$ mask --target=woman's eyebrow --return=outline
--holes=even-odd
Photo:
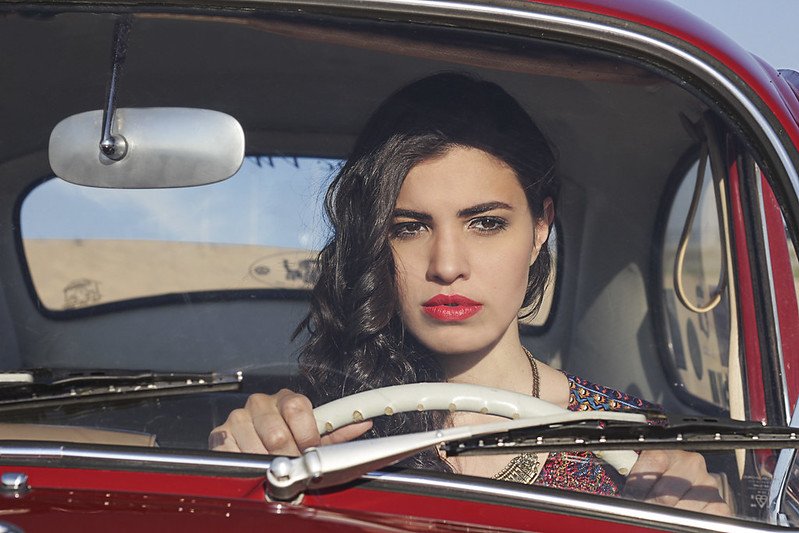
[[[481,214],[491,210],[500,209],[512,210],[513,208],[509,204],[502,202],[496,201],[494,202],[490,202],[479,204],[463,209],[458,212],[458,216],[461,218],[469,217]]]
[[[432,216],[429,214],[421,212],[405,209],[394,209],[394,217],[401,217],[413,219],[425,222],[429,222],[432,221]]]

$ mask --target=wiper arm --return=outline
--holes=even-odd
[[[757,422],[705,417],[665,415],[650,415],[648,424],[631,423],[622,421],[580,421],[546,427],[527,427],[464,440],[444,445],[441,449],[450,455],[467,455],[496,454],[500,450],[506,453],[512,450],[518,453],[560,451],[566,449],[573,451],[590,451],[664,449],[679,449],[699,451],[746,449],[799,448],[799,429],[786,427],[769,427]]]
[[[384,467],[432,446],[441,446],[451,442],[461,442],[484,435],[503,433],[519,428],[531,426],[538,428],[590,420],[614,421],[646,425],[646,417],[641,414],[599,411],[579,412],[564,411],[556,414],[534,418],[505,421],[482,425],[457,427],[427,432],[365,440],[360,440],[308,449],[298,458],[278,457],[273,460],[267,473],[267,495],[274,500],[290,500],[306,490],[314,490],[343,484],[353,480],[370,471]]]
[[[224,374],[213,372],[203,373],[157,372],[136,370],[132,371],[118,370],[100,371],[94,370],[88,371],[33,369],[35,370],[0,373],[0,412],[5,411],[40,407],[52,404],[59,404],[67,400],[71,403],[105,401],[109,399],[194,393],[209,390],[221,391],[228,390],[238,390],[243,377],[242,373]]]
[[[512,420],[483,425],[458,427],[422,433],[355,441],[308,449],[298,458],[278,457],[273,460],[267,473],[267,495],[274,500],[290,500],[306,490],[315,490],[339,485],[353,480],[370,471],[384,467],[429,447],[437,446],[448,455],[500,454],[527,452],[574,451],[582,450],[594,452],[625,475],[637,457],[631,450],[654,449],[719,450],[773,448],[799,448],[799,428],[769,427],[756,422],[702,417],[667,416],[650,413],[649,419],[642,414],[625,412],[588,411],[584,412],[568,412],[528,419]]]

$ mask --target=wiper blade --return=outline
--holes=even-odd
[[[0,412],[4,411],[39,407],[52,404],[59,404],[68,399],[70,403],[103,401],[133,397],[187,394],[210,390],[219,391],[239,389],[243,376],[241,372],[226,374],[213,372],[195,373],[111,370],[93,370],[89,371],[34,369],[35,370],[0,373]]]
[[[619,421],[602,421],[588,420],[541,426],[518,428],[446,444],[441,448],[449,455],[475,455],[484,454],[562,451],[588,451],[666,449],[678,449],[700,451],[746,449],[799,448],[799,428],[765,426],[758,422],[716,418],[657,414],[649,416],[648,424]]]

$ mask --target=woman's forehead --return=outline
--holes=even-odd
[[[476,148],[456,146],[448,150],[442,155],[424,160],[412,167],[402,184],[397,201],[397,208],[407,207],[411,204],[430,208],[451,206],[461,208],[466,204],[470,205],[494,201],[500,201],[511,206],[526,205],[527,201],[515,171],[503,161],[484,151]]]

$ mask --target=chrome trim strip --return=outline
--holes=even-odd
[[[777,134],[769,123],[756,107],[733,82],[707,63],[668,43],[625,29],[604,25],[598,22],[583,21],[567,18],[563,16],[538,13],[505,7],[467,4],[446,0],[363,0],[352,4],[361,9],[370,4],[376,7],[382,5],[391,7],[395,10],[399,7],[413,7],[429,11],[444,10],[473,14],[510,17],[515,19],[541,22],[587,30],[602,35],[613,35],[658,48],[681,59],[703,71],[725,88],[741,104],[760,127],[777,153],[781,163],[792,184],[794,195],[799,191],[799,175]]]
[[[765,532],[784,531],[783,528],[736,519],[720,519],[711,515],[693,516],[693,513],[666,507],[660,509],[655,505],[643,505],[639,502],[620,499],[616,502],[610,498],[588,495],[584,498],[576,498],[574,494],[564,495],[513,488],[511,483],[508,488],[499,487],[495,484],[483,484],[478,480],[439,479],[422,475],[413,475],[385,472],[375,472],[364,475],[364,478],[398,485],[414,487],[434,488],[443,491],[459,491],[531,504],[546,510],[546,505],[567,509],[571,512],[585,512],[588,517],[602,515],[617,520],[636,523],[640,521],[662,527],[667,524],[669,528],[703,531],[740,533],[761,531]],[[731,524],[730,520],[742,522],[739,524]]]
[[[211,457],[207,455],[194,455],[157,451],[157,448],[151,450],[139,452],[104,449],[56,444],[49,446],[44,443],[34,445],[0,445],[0,459],[17,458],[64,459],[94,459],[117,462],[121,461],[140,462],[159,465],[167,465],[201,467],[212,467],[242,469],[250,469],[261,475],[265,475],[272,461],[235,457],[240,454],[231,454],[231,458],[219,457]]]
[[[796,449],[784,449],[780,451],[773,475],[773,479],[769,489],[768,512],[769,522],[776,524],[781,524],[783,516],[781,512],[783,508],[787,486],[792,472],[792,466],[795,460],[796,454]],[[799,401],[798,401],[791,418],[790,423],[790,427],[799,427]]]
[[[741,524],[733,524],[709,515],[695,517],[690,513],[665,507],[647,506],[631,500],[613,499],[589,495],[577,497],[573,494],[531,490],[508,483],[506,487],[498,486],[497,482],[483,483],[478,479],[442,479],[419,473],[378,472],[364,474],[363,479],[384,482],[390,485],[430,488],[442,491],[442,498],[453,491],[480,496],[505,499],[511,505],[515,503],[535,506],[546,511],[548,506],[585,513],[589,516],[605,515],[610,520],[618,520],[626,522],[639,521],[683,529],[740,533],[748,531],[784,531],[784,529],[739,520]],[[110,463],[137,462],[167,466],[235,468],[252,470],[254,475],[265,476],[271,461],[243,458],[210,457],[202,454],[192,455],[151,450],[136,451],[95,449],[87,446],[6,444],[0,446],[0,461],[11,458],[26,459],[94,459]]]

